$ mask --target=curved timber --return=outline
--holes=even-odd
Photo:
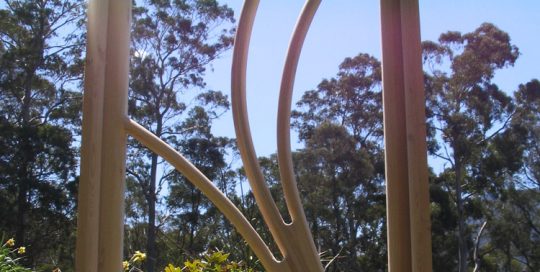
[[[284,145],[282,139],[289,138],[289,134],[278,134],[278,140],[282,146],[288,148],[290,152],[282,154],[288,158],[284,161],[280,159],[280,169],[283,165],[282,178],[282,183],[287,204],[292,220],[289,225],[284,222],[265,182],[253,145],[248,119],[246,97],[246,74],[249,43],[256,12],[259,1],[245,1],[238,27],[233,56],[232,73],[232,100],[233,116],[238,146],[247,176],[252,188],[253,193],[266,223],[284,258],[283,261],[291,271],[324,271],[321,263],[310,232],[307,223],[299,197],[298,191],[292,170],[292,162],[290,150],[290,144],[286,147],[287,140]],[[299,19],[291,41],[284,72],[289,74],[283,77],[282,84],[282,92],[291,92],[298,60],[303,42],[310,24],[321,0],[307,0]],[[289,103],[289,113],[285,116],[278,117],[278,126],[283,123],[283,119],[288,125],[290,112],[290,101]],[[284,103],[287,103],[287,99],[280,99],[280,112]]]
[[[271,272],[323,272],[323,268],[304,213],[293,170],[290,141],[290,119],[293,87],[301,50],[310,25],[322,0],[307,0],[298,20],[289,45],[281,82],[277,123],[278,161],[283,191],[291,221],[284,221],[265,181],[254,149],[248,119],[246,97],[246,74],[249,44],[259,0],[245,0],[236,34],[231,76],[233,117],[238,146],[249,182],[262,215],[283,257],[278,261],[251,224],[232,202],[202,173],[177,151],[127,116],[127,100],[131,11],[131,0],[90,0],[88,6],[87,57],[85,67],[85,87],[83,109],[83,119],[76,255],[76,271],[90,272],[107,271],[122,271],[123,217],[126,138],[129,134],[169,162],[208,197],[235,227],[255,253],[265,268]],[[388,232],[388,270],[392,272],[431,271],[431,252],[425,123],[418,6],[418,0],[381,0],[382,51],[383,55],[383,90]]]

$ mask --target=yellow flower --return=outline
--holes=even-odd
[[[179,267],[175,267],[174,265],[170,264],[166,267],[165,266],[165,271],[163,272],[181,272],[181,268]]]
[[[22,247],[19,247],[17,253],[19,254],[23,254],[27,251],[26,250],[24,246],[20,246]]]
[[[129,267],[129,262],[127,261],[123,261],[123,267],[124,271],[128,271]]]
[[[10,239],[6,241],[5,245],[8,247],[13,247],[15,244],[15,240],[12,238],[10,238]]]
[[[134,262],[139,262],[139,261],[141,262],[145,260],[146,258],[146,254],[139,251],[136,251],[132,258]]]

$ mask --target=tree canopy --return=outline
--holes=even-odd
[[[522,55],[505,31],[490,23],[485,23],[468,33],[452,31],[442,33],[437,41],[423,41],[423,49],[429,153],[432,158],[430,186],[434,271],[540,271],[540,80],[532,79],[510,90],[500,88],[493,78],[499,70],[512,67]],[[38,271],[73,271],[76,213],[85,33],[85,0],[4,0],[0,5],[0,204],[0,237],[14,237],[8,244],[2,240],[2,252],[9,246],[27,246],[26,254],[19,262]],[[380,60],[368,54],[361,53],[343,60],[336,73],[302,95],[292,113],[292,125],[303,147],[293,152],[294,169],[309,225],[327,271],[387,271],[385,190],[381,68]],[[215,0],[134,0],[130,58],[129,116],[177,149],[208,177],[238,206],[273,251],[280,256],[246,182],[246,176],[239,163],[234,139],[215,135],[212,125],[229,109],[229,100],[224,92],[206,87],[206,76],[213,62],[233,46],[234,11]],[[198,257],[211,258],[241,260],[238,266],[260,271],[262,266],[238,233],[201,192],[159,157],[130,138],[129,142],[126,181],[125,256],[135,254],[145,260],[144,271],[176,270],[184,266],[198,267]],[[286,215],[276,154],[259,158],[263,173],[281,212]]]

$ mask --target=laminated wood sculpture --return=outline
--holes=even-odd
[[[278,261],[256,231],[232,202],[207,178],[178,152],[127,116],[127,102],[131,9],[131,0],[90,0],[88,8],[88,37],[83,114],[83,126],[76,257],[76,271],[86,272],[107,271],[122,271],[124,214],[124,193],[126,138],[129,134],[170,163],[206,195],[237,229],[268,271],[294,271],[319,272],[324,270],[315,247],[302,206],[293,171],[290,143],[290,120],[291,100],[296,70],[303,42],[321,0],[308,0],[299,18],[289,46],[281,84],[278,115],[278,159],[283,190],[291,222],[285,222],[280,214],[261,173],[251,138],[246,106],[246,70],[250,37],[259,0],[246,0],[239,21],[232,63],[232,95],[233,115],[238,144],[245,170],[261,213],[283,257]],[[423,85],[417,0],[381,0],[383,55],[384,120],[386,160],[389,271],[431,271],[431,252]]]

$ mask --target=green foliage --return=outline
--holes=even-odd
[[[233,261],[228,261],[229,254],[221,251],[217,251],[213,252],[205,252],[201,259],[196,259],[189,261],[184,262],[184,268],[174,267],[171,263],[165,268],[165,272],[177,272],[181,271],[194,272],[254,272],[253,268],[247,268],[242,262],[238,263]]]
[[[146,259],[146,254],[140,251],[135,251],[135,253],[127,260],[123,261],[122,265],[123,267],[123,271],[128,272],[140,272],[144,271],[140,268],[140,266]]]
[[[475,266],[481,271],[540,271],[540,149],[540,81],[534,79],[519,86],[513,96],[492,82],[496,71],[514,65],[520,53],[507,33],[492,24],[484,23],[470,33],[445,32],[437,40],[423,42],[429,151],[444,163],[442,171],[430,173],[434,271],[466,271]],[[73,267],[77,178],[77,149],[74,145],[80,131],[81,81],[84,46],[84,0],[4,0],[0,6],[0,182],[0,202],[5,208],[0,209],[0,229],[16,234],[17,242],[30,246],[22,259],[19,248],[4,241],[0,251],[0,271],[32,271],[24,266],[40,271],[50,271],[59,266],[66,272]],[[296,176],[311,231],[328,271],[384,271],[386,267],[386,237],[381,70],[379,60],[365,53],[343,60],[335,77],[322,80],[317,87],[304,93],[292,115],[292,124],[304,146],[293,154]],[[161,1],[134,1],[129,100],[129,116],[170,143],[217,185],[242,211],[279,259],[280,253],[263,221],[252,194],[242,186],[246,181],[242,169],[234,170],[231,161],[237,156],[233,139],[212,135],[212,122],[230,108],[228,98],[220,90],[208,90],[203,79],[209,64],[232,46],[234,30],[232,9],[213,0]],[[154,155],[136,143],[130,141],[126,198],[125,253],[144,248],[148,255],[137,251],[127,262],[127,271],[142,271],[143,259],[147,272],[163,266],[166,272],[193,271],[257,271],[263,269],[252,252],[232,226],[197,188]],[[276,155],[260,159],[262,171],[285,220],[290,220],[281,194]],[[207,248],[220,248],[226,251],[208,252]],[[239,183],[241,194],[235,189]]]
[[[514,94],[516,102],[516,113],[512,121],[512,135],[522,147],[524,152],[523,161],[524,166],[523,173],[526,179],[525,186],[540,189],[540,149],[538,148],[540,145],[540,82],[537,78],[527,83],[520,85],[516,93]]]
[[[129,89],[129,116],[179,150],[210,178],[216,181],[224,191],[230,191],[231,172],[223,157],[232,144],[230,139],[211,135],[211,122],[228,109],[229,104],[226,96],[219,91],[205,89],[204,75],[208,65],[232,46],[234,27],[233,10],[213,0],[205,1],[199,0],[177,1],[166,0],[162,1],[135,1],[133,12],[130,84]],[[201,230],[202,223],[216,216],[201,214],[209,207],[209,202],[181,175],[138,143],[130,142],[128,157],[128,210],[130,224],[127,228],[128,232],[144,230],[145,234],[129,233],[125,236],[146,236],[146,250],[148,255],[147,270],[153,272],[159,252],[157,246],[173,247],[167,255],[181,252],[200,253],[207,248],[208,237],[215,230]],[[172,235],[163,241],[158,241],[158,232],[171,227],[163,232],[180,232],[183,236]],[[164,187],[171,194],[165,199],[161,197]],[[160,217],[160,210],[172,216]],[[128,244],[128,248],[141,248],[137,245]],[[166,217],[167,222],[157,222]],[[140,239],[129,240],[141,243]]]
[[[31,270],[24,267],[18,263],[22,259],[25,252],[25,247],[20,247],[18,248],[14,247],[16,241],[12,238],[4,241],[3,236],[0,240],[1,245],[0,248],[0,271],[5,272],[31,272]]]
[[[384,269],[386,265],[384,202],[382,132],[382,103],[380,61],[366,54],[360,54],[356,57],[345,59],[338,69],[337,77],[323,80],[315,90],[307,91],[297,104],[297,108],[293,113],[293,125],[297,130],[306,147],[294,154],[294,159],[299,188],[303,196],[306,213],[316,244],[329,259],[336,258],[327,271],[355,270],[360,271],[375,271]]]
[[[16,234],[16,240],[23,244],[30,244],[27,257],[20,261],[28,265],[47,262],[60,263],[72,265],[73,238],[77,151],[73,144],[79,130],[80,120],[82,60],[81,56],[84,48],[84,36],[80,28],[84,23],[85,0],[52,0],[48,1],[4,0],[0,6],[0,115],[0,197],[3,207],[11,207],[0,212],[0,229]]]
[[[519,135],[512,130],[510,125],[516,113],[516,106],[512,98],[491,81],[496,71],[514,64],[519,54],[517,47],[511,43],[508,34],[489,23],[485,23],[472,32],[463,34],[453,31],[441,34],[438,42],[427,41],[423,43],[426,72],[427,111],[431,141],[436,143],[430,150],[432,154],[442,160],[446,165],[435,181],[432,191],[436,190],[439,195],[448,194],[448,197],[441,197],[436,200],[450,199],[455,203],[436,203],[455,214],[455,218],[434,216],[434,224],[437,228],[435,234],[444,236],[434,236],[434,253],[435,270],[446,269],[455,262],[460,272],[468,271],[468,267],[475,263],[473,254],[475,234],[486,219],[490,207],[485,204],[487,201],[504,200],[505,191],[512,185],[512,179],[521,169],[524,149]],[[456,236],[457,246],[447,240],[450,234]],[[458,256],[457,260],[448,260],[449,256]],[[458,255],[448,249],[458,250]],[[447,249],[438,247],[443,244]],[[445,223],[436,221],[445,219]]]

